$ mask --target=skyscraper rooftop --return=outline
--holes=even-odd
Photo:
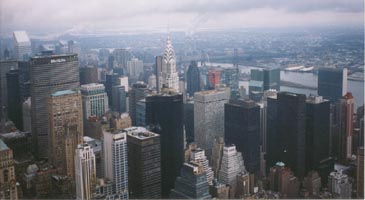
[[[21,44],[30,45],[30,40],[26,32],[27,31],[14,31],[14,33],[13,34],[15,39],[18,44]]]

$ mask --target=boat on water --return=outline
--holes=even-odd
[[[314,68],[315,67],[307,67],[300,69],[299,72],[312,72]]]
[[[283,69],[286,71],[297,71],[303,68],[306,68],[303,66],[292,66],[287,68]]]

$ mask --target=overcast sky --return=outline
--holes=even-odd
[[[0,0],[0,30],[2,34],[8,34],[15,30],[25,30],[31,34],[70,33],[107,32],[121,33],[131,31],[151,30],[166,31],[168,23],[171,31],[181,30],[189,32],[207,29],[221,29],[258,27],[262,28],[303,26],[352,25],[362,26],[364,22],[364,0]]]

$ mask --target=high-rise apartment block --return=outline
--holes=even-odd
[[[32,133],[38,148],[38,153],[40,157],[46,157],[48,153],[49,135],[49,131],[48,127],[49,121],[47,110],[47,100],[50,95],[58,91],[67,90],[74,90],[80,88],[79,79],[79,64],[77,54],[64,54],[61,55],[36,56],[30,59],[31,67],[30,71],[32,84],[31,87],[32,125]]]
[[[151,198],[161,198],[161,167],[160,136],[157,134],[149,131],[142,127],[131,127],[123,130],[127,132],[128,154],[128,167],[129,181],[128,179],[130,198],[140,199]]]
[[[81,85],[81,89],[80,89],[82,97],[83,113],[83,117],[85,120],[89,118],[91,116],[101,117],[107,110],[108,112],[108,97],[106,92],[105,91],[105,86],[102,84],[92,83],[84,85]]]

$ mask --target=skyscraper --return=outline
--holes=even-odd
[[[94,116],[101,117],[107,110],[108,112],[108,97],[106,92],[105,91],[105,86],[102,84],[92,83],[84,85],[81,85],[81,89],[80,89],[82,97],[83,113],[83,119],[85,120],[89,118],[90,116]]]
[[[280,69],[276,68],[272,69],[251,69],[251,79],[249,85],[249,87],[250,99],[253,92],[264,92],[265,90],[274,89],[277,91],[280,91]]]
[[[127,133],[121,130],[115,130],[111,129],[109,130],[103,131],[104,161],[105,171],[104,169],[105,174],[105,178],[113,182],[113,189],[114,193],[112,198],[128,199],[129,196],[128,191],[128,168],[127,145]]]
[[[8,102],[7,79],[7,74],[9,71],[18,69],[18,62],[16,61],[7,60],[5,61],[0,61],[0,94],[1,92],[0,104],[1,108],[0,113],[0,119],[2,119],[6,117],[6,113],[4,109],[8,106]]]
[[[173,91],[164,91],[164,93],[148,96],[146,98],[146,124],[150,127],[153,132],[160,134],[161,142],[161,158],[162,180],[162,197],[164,198],[168,197],[170,191],[174,186],[175,178],[179,175],[179,171],[184,159],[183,158],[184,143],[183,132],[183,98],[181,94],[178,94]]]
[[[134,58],[129,61],[127,61],[127,72],[129,76],[129,78],[136,80],[138,80],[139,75],[142,73],[143,73],[143,62],[137,59],[138,58]]]
[[[329,146],[330,140],[330,102],[320,96],[309,96],[306,101],[306,117],[305,121],[306,125],[305,131],[306,131],[305,141],[306,171],[317,170],[320,165],[321,161],[329,158],[330,154],[330,150]]]
[[[187,100],[184,104],[184,123],[185,133],[186,143],[189,144],[193,142],[194,142],[194,102],[191,100]]]
[[[305,112],[306,107],[305,103],[306,97],[305,95],[286,92],[279,92],[277,95],[278,106],[277,108],[278,124],[279,146],[275,147],[279,149],[279,157],[280,161],[284,162],[288,167],[292,169],[295,175],[299,177],[304,177],[305,173]]]
[[[201,87],[200,74],[199,67],[198,69],[197,64],[195,61],[191,61],[191,62],[186,73],[187,81],[187,94],[192,97],[193,97],[195,92],[197,92],[201,91]]]
[[[96,178],[100,178],[104,177],[104,173],[103,156],[103,150],[102,141],[97,139],[96,139],[86,136],[83,137],[83,142],[87,144],[92,148],[95,158],[96,177]]]
[[[187,161],[186,159],[185,162],[187,162],[191,161],[199,164],[203,167],[203,171],[205,172],[207,177],[207,181],[209,185],[212,185],[214,177],[214,173],[209,165],[209,162],[205,154],[205,152],[203,149],[197,148],[195,144],[191,144],[190,143],[189,148],[191,147],[193,148],[188,150],[188,155],[186,154],[187,152],[186,150],[184,155],[189,157]]]
[[[79,144],[76,150],[75,157],[75,163],[76,193],[77,199],[84,200],[90,200],[94,198],[95,198],[96,175],[96,168],[95,155],[91,146],[85,143],[83,144]]]
[[[149,92],[147,85],[142,82],[138,82],[134,84],[133,84],[131,89],[129,92],[129,112],[132,120],[132,124],[135,125],[137,120],[136,117],[136,106],[139,100],[143,99],[147,96],[148,90]]]
[[[174,89],[177,93],[179,90],[179,79],[178,74],[176,71],[176,59],[174,50],[171,41],[169,34],[166,41],[166,45],[163,56],[162,63],[161,75],[162,79],[162,87]]]
[[[228,144],[235,144],[238,151],[242,152],[245,163],[246,169],[251,173],[255,173],[257,176],[260,168],[260,107],[251,100],[230,100],[230,102],[225,104],[224,114],[225,120],[224,119],[225,142]]]
[[[162,64],[163,56],[156,56],[155,59],[155,63],[154,67],[155,67],[154,71],[156,76],[156,88],[158,93],[159,93],[161,88],[162,88],[162,79],[161,75],[162,71]]]
[[[349,176],[345,174],[341,171],[333,171],[335,172],[331,172],[328,178],[328,186],[329,192],[331,192],[333,194],[335,198],[346,199],[351,199],[352,195],[352,184]]]
[[[110,74],[106,74],[105,78],[106,78],[104,85],[105,85],[105,90],[108,96],[108,105],[112,106],[113,104],[112,91],[112,87],[116,85],[118,85],[119,75],[116,73],[112,73]]]
[[[128,153],[129,187],[130,198],[139,199],[146,199],[161,198],[161,166],[160,137],[158,134],[148,131],[142,127],[129,127],[131,128],[124,129],[127,133]]]
[[[218,176],[218,180],[223,183],[225,184],[229,184],[231,186],[230,197],[231,199],[235,196],[237,180],[237,175],[241,172],[246,172],[245,168],[241,153],[237,151],[235,145],[228,145],[223,148],[223,153],[221,165],[220,170]]]
[[[210,159],[212,149],[215,138],[220,137],[224,137],[224,104],[228,102],[229,98],[229,92],[226,88],[214,90],[198,92],[194,94],[194,131],[195,141],[199,147],[205,150],[209,159]]]
[[[209,70],[207,78],[208,78],[207,83],[208,89],[214,89],[219,86],[221,80],[220,75],[221,74],[219,70]]]
[[[267,97],[267,136],[266,157],[266,172],[268,172],[270,167],[275,165],[275,163],[279,161],[280,150],[278,148],[280,141],[278,130],[278,112],[277,114],[278,102],[276,94],[275,96]]]
[[[348,161],[347,160],[351,159],[352,153],[352,142],[353,126],[354,104],[354,99],[351,93],[347,92],[339,101],[339,106],[338,104],[339,109],[338,113],[339,125],[338,149],[338,159],[341,163],[345,163]]]
[[[99,82],[98,75],[98,68],[94,67],[83,67],[81,68],[80,69],[80,84],[82,84],[97,83]]]
[[[14,200],[18,199],[18,193],[17,191],[15,171],[13,156],[13,152],[0,138],[0,172],[1,176],[0,181],[0,198],[3,199],[7,199]]]
[[[81,97],[80,93],[69,90],[62,91],[58,91],[49,96],[48,103],[49,135],[49,159],[53,166],[59,168],[60,174],[68,176],[73,180],[75,180],[75,150],[79,144],[81,144],[83,140],[82,106]]]
[[[14,31],[13,33],[15,52],[15,56],[17,61],[22,61],[27,60],[30,58],[31,54],[31,42],[26,32],[24,31]]]
[[[223,83],[228,87],[230,88],[231,92],[231,96],[233,99],[237,99],[238,96],[239,98],[238,88],[239,90],[238,84],[239,86],[239,78],[240,74],[239,73],[238,66],[233,67],[235,68],[226,68],[222,70],[221,77],[221,83]]]
[[[210,199],[211,197],[209,193],[209,186],[207,181],[205,172],[200,164],[194,162],[184,163],[181,169],[181,173],[179,177],[176,178],[175,185],[174,189],[171,190],[170,198],[177,199]]]
[[[318,95],[322,96],[327,99],[328,99],[333,103],[347,93],[347,68],[342,69],[328,68],[320,68],[318,71]]]
[[[356,174],[357,186],[357,198],[364,198],[364,147],[359,147],[357,153],[357,170]]]
[[[144,99],[142,99],[138,101],[136,105],[136,124],[137,126],[141,126],[145,127],[146,125],[146,100]]]
[[[269,178],[270,186],[270,190],[280,192],[280,196],[284,198],[298,198],[299,187],[300,185],[298,178],[294,176],[294,175],[291,169],[287,167],[285,167],[285,164],[281,162],[277,162],[276,165],[270,168],[270,173]]]
[[[31,60],[31,83],[32,81],[31,89],[32,123],[32,133],[34,136],[35,141],[38,147],[38,156],[43,157],[47,157],[49,136],[47,108],[47,98],[56,91],[67,90],[73,90],[79,88],[79,66],[77,54],[64,54],[62,55],[34,56]]]
[[[118,111],[116,112],[122,113],[127,112],[127,93],[125,89],[125,86],[118,85],[114,85],[112,88],[112,91],[113,105],[111,105],[113,111]]]
[[[22,109],[22,94],[21,90],[20,77],[19,70],[11,70],[6,74],[7,84],[7,96],[8,108],[7,106],[8,118],[12,121],[13,121],[15,125],[18,129],[23,130]]]

